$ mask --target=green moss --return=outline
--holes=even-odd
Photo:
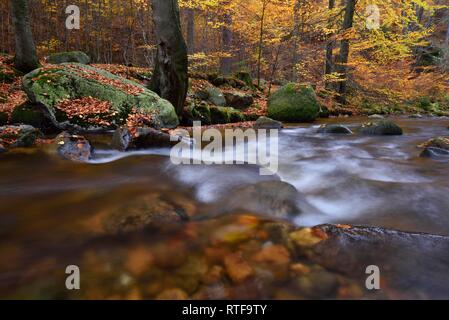
[[[23,87],[31,102],[44,104],[52,117],[58,122],[67,121],[67,116],[55,109],[56,105],[63,100],[90,97],[110,102],[113,114],[112,119],[105,120],[112,121],[117,125],[123,124],[130,113],[133,109],[140,113],[147,114],[152,117],[154,127],[176,127],[179,121],[173,106],[167,100],[161,99],[158,95],[139,84],[112,74],[103,70],[80,64],[61,64],[61,66],[50,69],[38,69],[26,75],[23,80]],[[116,86],[112,82],[140,89],[142,93],[130,94]],[[106,83],[97,81],[97,77],[103,77],[112,81]],[[88,126],[81,120],[75,124]],[[90,76],[93,73],[95,77]]]
[[[307,122],[314,121],[320,113],[320,107],[313,89],[311,86],[297,85],[293,83],[289,83],[280,89],[271,96],[268,103],[268,116],[273,119],[286,122]]]
[[[54,64],[68,63],[70,62],[84,64],[89,64],[90,62],[90,57],[86,54],[84,52],[78,51],[75,51],[71,52],[66,52],[56,53],[49,56],[48,61],[49,63]]]

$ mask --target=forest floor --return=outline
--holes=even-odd
[[[343,106],[337,103],[334,95],[330,92],[325,90],[322,85],[317,84],[316,89],[319,102],[328,109],[330,117],[347,116],[358,116],[378,114],[382,115],[449,116],[449,89],[447,76],[432,70],[409,71],[413,69],[408,62],[403,62],[394,67],[398,76],[394,79],[382,77],[382,70],[374,74],[365,72],[361,66],[355,68],[353,77],[350,81],[350,87],[347,105]],[[2,55],[0,59],[0,112],[10,117],[14,109],[25,102],[27,98],[25,93],[22,89],[21,80],[22,76],[16,72],[12,66],[12,56]],[[148,85],[152,73],[147,68],[139,67],[131,67],[115,64],[94,64],[93,66],[107,71],[118,76],[143,84]],[[244,113],[262,116],[267,114],[268,94],[268,89],[265,88],[256,92],[253,106],[245,110]],[[207,80],[190,77],[189,92],[194,92],[200,87],[211,85]],[[253,122],[212,125],[217,128],[226,127],[239,127],[252,126]],[[275,92],[280,85],[273,84],[270,92]],[[236,89],[219,86],[222,92]],[[397,78],[403,79],[400,82]]]

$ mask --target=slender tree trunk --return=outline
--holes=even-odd
[[[293,39],[293,48],[291,78],[292,81],[295,82],[297,81],[297,72],[296,67],[299,61],[298,47],[299,39],[299,35],[300,21],[299,17],[301,5],[301,0],[296,0],[294,8],[294,19],[293,17],[294,22]]]
[[[269,0],[263,0],[261,17],[260,26],[259,38],[258,51],[257,75],[257,79],[258,87],[260,87],[261,73],[261,62],[262,58],[263,42],[264,32],[265,14],[267,5]]]
[[[225,14],[224,17],[224,25],[222,28],[222,43],[223,51],[228,55],[230,55],[232,50],[232,32],[229,27],[232,23],[232,18],[230,14]],[[232,58],[230,57],[222,57],[220,61],[220,69],[221,73],[225,75],[229,75],[231,73],[232,69]]]
[[[188,53],[191,54],[195,53],[195,13],[194,9],[190,8],[186,8],[187,24],[187,41]]]
[[[23,72],[27,73],[39,67],[39,61],[37,55],[33,37],[30,23],[28,7],[28,0],[11,0],[12,12],[12,17],[15,33],[15,68]]]
[[[326,45],[325,68],[325,75],[327,75],[332,74],[334,69],[333,62],[333,51],[335,44],[335,40],[333,39],[334,35],[330,35],[330,39],[328,41]],[[335,7],[335,0],[329,0],[329,11],[332,11]],[[326,81],[326,89],[330,89],[332,84],[328,81]],[[329,28],[332,28],[332,24],[329,20]]]
[[[181,116],[186,98],[188,87],[188,66],[187,47],[182,34],[180,21],[178,0],[152,0],[153,16],[157,46],[157,55],[155,68],[151,83],[151,89],[172,103],[176,110],[178,116]]]
[[[339,97],[338,99],[340,103],[344,104],[346,103],[347,83],[347,76],[348,78],[347,70],[347,66],[349,57],[350,47],[350,43],[349,39],[342,39],[340,47],[340,53],[337,66],[337,71],[341,76],[341,80],[338,84],[338,89]],[[343,33],[352,28],[355,11],[356,0],[345,0],[345,12],[343,24]]]

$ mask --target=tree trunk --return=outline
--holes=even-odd
[[[188,87],[188,68],[187,47],[182,34],[179,13],[178,0],[152,0],[153,15],[157,45],[157,54],[154,72],[150,86],[153,91],[157,93],[163,98],[171,102],[175,108],[178,116],[181,116],[186,98]]]
[[[227,55],[231,54],[232,46],[232,32],[229,28],[232,22],[232,18],[230,14],[225,14],[224,19],[224,25],[222,28],[222,46],[223,50]],[[229,75],[231,73],[232,65],[232,58],[230,57],[222,57],[220,61],[220,69],[221,73],[225,75]]]
[[[11,0],[12,12],[12,17],[15,33],[15,68],[25,73],[29,72],[40,67],[39,61],[37,55],[32,33],[29,16],[28,5],[28,0]]]
[[[260,26],[259,38],[258,51],[257,73],[257,79],[258,87],[260,87],[261,73],[261,63],[262,57],[263,43],[264,31],[265,15],[266,9],[268,2],[268,0],[263,0],[261,17]]]
[[[334,35],[330,35],[330,39],[328,39],[328,41],[326,45],[325,68],[325,75],[327,75],[332,74],[334,69],[333,62],[333,51],[335,44],[334,38],[333,40]],[[332,11],[335,7],[335,0],[329,0],[329,11]],[[326,89],[330,89],[332,84],[328,81],[326,81]],[[329,22],[329,28],[332,28],[332,22]]]
[[[299,15],[301,7],[301,0],[296,0],[294,8],[294,29],[292,34],[293,38],[293,48],[291,78],[292,82],[296,82],[297,80],[297,72],[296,67],[299,61],[298,46],[299,40],[299,36],[300,20],[298,15]]]
[[[194,9],[190,8],[186,8],[187,24],[187,41],[188,53],[191,54],[195,53],[195,13]]]
[[[347,65],[349,57],[350,47],[350,43],[349,39],[342,39],[340,47],[340,53],[337,66],[337,71],[341,76],[341,80],[338,84],[338,91],[339,95],[338,99],[340,103],[344,104],[346,103],[347,83]],[[346,0],[345,5],[345,12],[343,24],[343,33],[344,33],[353,27],[353,21],[355,10],[356,0]]]

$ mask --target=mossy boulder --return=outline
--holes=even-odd
[[[364,123],[360,129],[360,133],[362,134],[369,135],[401,135],[403,134],[403,130],[398,125],[393,122],[389,120],[381,120],[383,121]]]
[[[347,126],[335,124],[330,124],[332,125],[325,125],[321,126],[318,130],[318,133],[327,134],[351,134],[353,133]]]
[[[224,107],[212,106],[208,109],[210,109],[211,119],[212,124],[220,124],[233,123],[245,121],[245,116],[240,112],[232,108]]]
[[[151,126],[157,128],[163,127],[172,128],[178,125],[179,121],[174,108],[171,103],[159,96],[142,85],[115,75],[100,69],[76,63],[65,63],[61,65],[37,69],[26,75],[23,79],[23,87],[31,103],[44,105],[48,112],[48,115],[54,124],[62,129],[74,127],[86,130],[111,129],[121,125],[130,119],[143,122],[142,126]]]
[[[424,147],[425,148],[420,155],[420,157],[437,159],[442,157],[447,158],[449,155],[449,138],[447,137],[439,137],[431,139],[430,140],[418,146],[420,147]]]
[[[311,86],[303,85],[298,85],[293,83],[289,83],[280,89],[271,96],[268,102],[268,117],[277,120],[285,122],[310,122],[315,120],[319,116],[320,108],[315,92]]]
[[[226,102],[226,106],[232,107],[238,109],[246,109],[252,105],[254,103],[254,99],[252,95],[243,92],[237,91],[228,91],[230,92],[225,92],[224,95]]]
[[[217,106],[225,106],[226,104],[226,100],[222,92],[217,88],[213,87],[209,87],[208,89],[207,87],[208,101]]]
[[[239,122],[246,121],[246,116],[241,112],[235,109],[227,107],[211,106],[204,102],[196,103],[192,102],[189,106],[185,108],[183,115],[183,123],[186,125],[192,125],[194,121],[201,121],[202,125],[222,124]]]
[[[48,62],[52,64],[72,63],[89,64],[91,60],[89,56],[85,53],[80,51],[74,51],[72,52],[65,52],[57,53],[53,54],[48,57]]]

